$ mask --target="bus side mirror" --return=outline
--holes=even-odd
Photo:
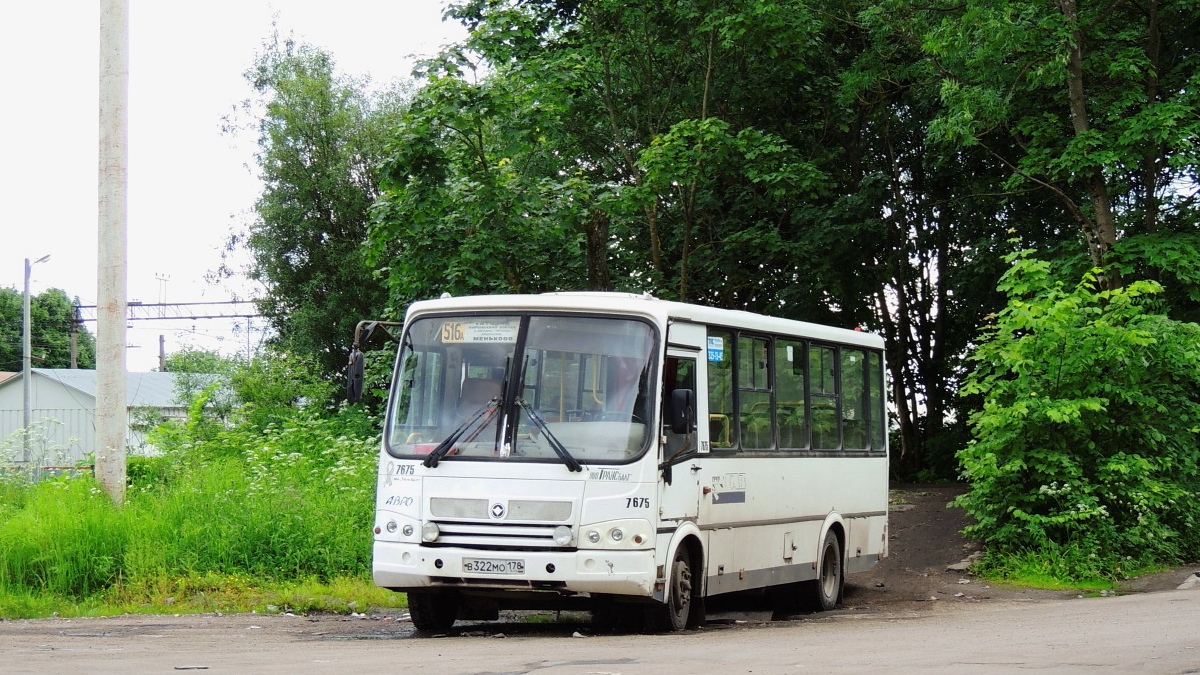
[[[346,396],[349,403],[356,403],[360,401],[362,397],[364,370],[364,359],[363,354],[357,347],[353,347],[349,355],[349,359],[347,367],[347,381]]]
[[[694,421],[695,395],[692,389],[676,389],[671,392],[671,415],[670,424],[671,432],[675,434],[688,434],[694,429]]]

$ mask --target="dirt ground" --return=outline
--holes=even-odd
[[[889,518],[889,556],[869,572],[848,576],[844,604],[847,609],[863,609],[891,607],[908,603],[1043,600],[1072,597],[1076,593],[1069,591],[1052,591],[993,584],[980,581],[968,572],[947,569],[958,563],[963,563],[982,549],[977,544],[965,540],[960,533],[967,522],[967,515],[960,508],[947,508],[948,503],[966,488],[954,485],[893,485],[891,511]],[[1195,572],[1200,572],[1200,565],[1183,567],[1127,580],[1118,587],[1116,594],[1175,589]]]

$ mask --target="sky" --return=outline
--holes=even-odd
[[[219,302],[253,297],[258,290],[244,277],[214,286],[205,277],[219,267],[225,240],[252,220],[252,207],[261,187],[252,161],[257,139],[253,129],[231,135],[222,131],[223,121],[252,93],[243,76],[275,29],[332,54],[339,72],[382,84],[409,77],[415,59],[463,37],[462,27],[441,20],[445,0],[272,0],[212,0],[189,3],[159,0],[129,0],[128,300],[149,303]],[[0,27],[0,60],[7,63],[0,132],[0,287],[24,290],[24,259],[51,258],[32,267],[30,286],[32,295],[57,287],[87,306],[97,302],[99,0],[6,3]],[[185,348],[213,349],[229,354],[253,349],[261,338],[262,320],[136,321],[127,323],[127,368],[136,372],[158,368],[159,338],[163,335],[167,354]]]

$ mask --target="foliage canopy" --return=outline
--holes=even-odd
[[[265,187],[255,207],[256,220],[230,240],[229,248],[245,245],[253,258],[247,274],[265,286],[257,305],[273,326],[273,343],[280,349],[308,355],[326,374],[340,372],[356,321],[381,315],[386,295],[373,267],[366,264],[363,251],[369,208],[378,193],[377,171],[398,114],[404,109],[406,93],[400,86],[371,94],[367,83],[338,74],[331,54],[274,34],[245,76],[261,100],[245,102],[245,112],[257,120],[259,151],[256,158]]]
[[[1143,10],[1118,0],[1098,2],[844,0],[815,5],[789,0],[654,3],[646,0],[461,0],[450,5],[446,17],[467,27],[468,38],[421,65],[411,99],[378,118],[356,113],[348,118],[384,120],[357,175],[372,176],[370,199],[348,198],[339,181],[314,182],[308,176],[347,173],[287,159],[293,147],[314,149],[300,129],[320,130],[319,138],[359,138],[343,113],[371,100],[357,82],[291,67],[320,52],[285,44],[261,62],[268,92],[286,105],[264,117],[263,167],[298,167],[278,174],[260,206],[264,224],[282,223],[279,236],[264,226],[260,261],[264,279],[276,284],[273,312],[296,335],[337,326],[319,341],[279,342],[316,356],[328,373],[337,372],[352,318],[397,318],[412,300],[454,294],[592,289],[646,291],[665,297],[875,331],[885,335],[896,411],[895,476],[908,480],[955,475],[955,451],[970,436],[964,421],[979,397],[959,397],[979,326],[1006,301],[997,287],[1010,238],[1051,258],[1056,272],[1073,279],[1094,267],[1107,290],[1148,279],[1164,285],[1155,306],[1171,318],[1195,321],[1200,303],[1200,227],[1195,139],[1199,130],[1197,13],[1187,0],[1156,0]],[[369,201],[363,227],[342,241],[332,212],[276,209],[291,202],[348,204],[356,219]],[[328,247],[274,245],[298,239],[290,224],[331,239]],[[323,256],[353,274],[307,276]],[[293,110],[314,110],[309,127],[292,124]],[[374,273],[378,286],[355,288]]]

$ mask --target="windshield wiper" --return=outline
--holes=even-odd
[[[465,441],[471,442],[478,434],[492,419],[499,409],[500,396],[492,399],[461,424],[433,449],[423,462],[423,465],[429,468],[436,468],[440,460],[452,450],[461,438],[483,417],[484,422],[476,427],[474,431]]]
[[[531,420],[538,429],[544,433],[548,443],[564,462],[570,471],[577,472],[582,471],[582,466],[569,452],[550,430],[547,424],[533,408],[525,400],[517,398],[517,403],[529,416]]]

